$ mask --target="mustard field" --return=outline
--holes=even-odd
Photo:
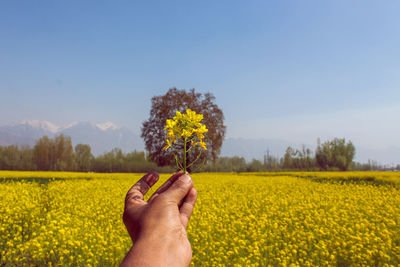
[[[188,230],[193,250],[193,266],[381,266],[398,266],[400,262],[400,174],[389,172],[292,172],[288,173],[257,173],[227,174],[205,173],[192,175],[198,194],[198,199]],[[127,191],[143,174],[110,174],[43,172],[12,172],[2,171],[0,175],[0,266],[58,266],[62,265],[79,266],[118,266],[131,245],[131,241],[122,222],[124,198]],[[157,187],[170,175],[162,175]]]

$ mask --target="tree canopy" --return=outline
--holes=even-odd
[[[69,136],[65,136],[62,134],[51,139],[46,136],[44,136],[37,141],[34,147],[33,152],[33,160],[36,165],[38,170],[46,171],[49,170],[56,170],[67,171],[73,169],[73,149],[71,139]]]
[[[172,119],[177,111],[183,112],[190,109],[198,113],[203,114],[204,118],[202,122],[206,125],[209,131],[205,135],[205,141],[207,145],[207,150],[202,155],[202,161],[211,161],[215,162],[220,152],[226,129],[224,122],[224,116],[222,111],[215,103],[215,97],[210,93],[201,94],[192,89],[188,91],[172,88],[164,95],[152,97],[152,105],[149,119],[143,123],[142,131],[141,135],[145,142],[145,146],[148,153],[149,158],[160,166],[175,165],[175,159],[172,152],[167,150],[163,150],[165,143],[165,133],[164,129],[167,119]],[[192,154],[193,158],[197,153]],[[189,161],[194,160],[190,158]]]
[[[318,144],[316,152],[316,160],[321,169],[325,170],[329,169],[336,168],[342,171],[345,171],[350,169],[352,165],[355,154],[355,148],[351,141],[347,142],[344,138],[340,139],[341,138],[334,138],[333,140],[324,142],[321,145],[318,139]]]

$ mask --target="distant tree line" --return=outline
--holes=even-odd
[[[52,139],[46,136],[42,137],[35,143],[34,147],[13,145],[9,146],[0,146],[0,170],[43,171],[71,171],[94,172],[147,172],[151,171],[166,172],[174,171],[166,167],[159,167],[154,163],[147,160],[144,152],[135,151],[128,153],[123,153],[121,149],[115,148],[110,151],[96,157],[92,155],[90,146],[86,144],[78,144],[73,148],[71,138],[62,134]]]
[[[110,151],[97,156],[92,155],[90,146],[86,144],[78,144],[73,148],[70,136],[60,135],[53,138],[45,136],[39,139],[33,147],[12,145],[8,146],[0,146],[0,170],[43,171],[70,171],[93,172],[147,172],[151,171],[166,172],[175,172],[172,167],[160,167],[148,159],[144,152],[133,151],[125,154],[120,148],[115,148]],[[319,140],[315,152],[303,145],[299,150],[288,146],[282,158],[266,155],[263,161],[255,159],[247,163],[243,157],[236,156],[230,157],[220,157],[194,171],[213,172],[249,172],[272,171],[318,171],[323,170],[332,171],[361,170],[359,171],[382,170],[389,168],[380,165],[374,160],[364,164],[353,162],[355,148],[353,144],[342,139],[335,138],[322,144]],[[400,164],[390,169],[396,169],[400,171]]]
[[[243,157],[219,157],[215,163],[210,163],[204,166],[200,171],[213,172],[255,172],[278,171],[345,171],[349,170],[360,171],[387,170],[396,170],[400,171],[400,164],[395,167],[391,167],[380,165],[375,161],[369,160],[368,163],[358,163],[353,161],[355,154],[355,148],[351,141],[346,142],[345,138],[335,138],[322,143],[318,140],[318,144],[315,152],[303,145],[299,150],[289,146],[281,158],[269,155],[265,155],[263,161],[255,159],[247,163]]]

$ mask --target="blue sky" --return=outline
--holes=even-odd
[[[74,121],[113,122],[139,133],[142,122],[148,118],[151,96],[164,94],[170,87],[185,89],[195,88],[201,92],[212,92],[216,97],[216,101],[225,113],[228,137],[263,138],[283,138],[290,141],[311,144],[318,138],[345,137],[360,145],[374,147],[400,146],[400,34],[399,1],[383,1],[0,1],[0,124],[32,119],[47,120],[59,125]]]

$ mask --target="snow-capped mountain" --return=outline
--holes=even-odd
[[[70,136],[74,146],[79,143],[84,144],[89,144],[92,149],[92,154],[97,155],[109,151],[113,148],[118,147],[127,152],[134,150],[144,150],[144,146],[140,137],[127,128],[119,127],[111,122],[98,123],[84,122],[75,122],[62,126],[58,126],[47,121],[31,120],[9,125],[0,126],[0,145],[10,145],[14,144],[21,145],[28,145],[32,146],[35,144],[36,140],[45,135],[52,137],[61,134]]]
[[[117,126],[111,122],[107,122],[103,123],[98,123],[94,125],[104,131],[111,129],[112,130],[117,130],[121,128]]]
[[[47,132],[55,133],[59,131],[59,127],[47,121],[31,120],[32,121],[25,120],[21,122],[22,125],[26,125],[28,128],[29,126],[31,127],[38,130],[49,131]]]

